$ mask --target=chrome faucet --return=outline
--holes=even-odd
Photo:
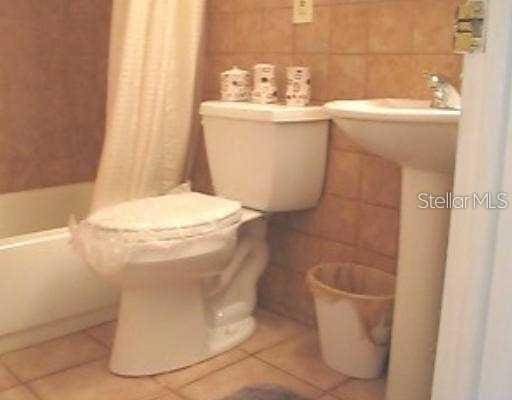
[[[432,108],[447,109],[452,109],[461,110],[461,96],[455,87],[449,83],[448,79],[441,75],[432,73],[425,72],[424,76],[427,80],[428,87],[432,90],[433,98],[431,104]]]

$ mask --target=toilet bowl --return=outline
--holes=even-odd
[[[151,375],[188,366],[230,349],[247,339],[256,328],[252,314],[256,305],[257,283],[267,264],[269,252],[266,237],[267,224],[265,214],[269,212],[298,210],[315,206],[320,198],[325,168],[328,131],[328,117],[321,107],[294,107],[214,102],[206,102],[200,107],[215,196],[181,190],[167,195],[129,201],[99,210],[71,229],[76,250],[98,274],[122,289],[118,322],[110,363],[111,371],[120,375],[133,376]]]
[[[111,372],[128,376],[150,375],[191,365],[235,346],[250,336],[255,327],[252,315],[256,302],[256,284],[267,263],[268,251],[265,239],[266,223],[262,213],[242,208],[238,202],[192,192],[187,192],[127,202],[101,210],[91,215],[81,227],[75,245],[88,263],[98,274],[121,288],[121,296],[118,323],[110,363]]]

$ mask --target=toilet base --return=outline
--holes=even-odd
[[[244,222],[239,231],[236,247],[224,249],[218,254],[202,253],[200,258],[192,257],[151,265],[133,265],[126,274],[122,291],[117,329],[109,368],[114,373],[126,376],[143,376],[167,372],[195,364],[235,347],[250,337],[256,326],[252,313],[256,305],[256,284],[268,262],[268,246],[265,239],[266,223],[263,219],[252,219]],[[212,269],[216,262],[223,266],[220,274],[205,277],[181,272],[199,268],[206,264]]]
[[[152,375],[182,368],[198,363],[235,347],[250,337],[255,329],[256,323],[252,316],[224,325],[212,327],[208,324],[202,301],[200,281],[189,280],[170,286],[129,289],[123,290],[115,339],[110,362],[110,369],[113,373],[124,376],[139,376]]]

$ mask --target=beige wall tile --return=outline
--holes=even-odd
[[[361,247],[357,249],[355,258],[356,262],[362,265],[371,267],[376,268],[388,273],[396,274],[397,268],[397,259],[393,257],[386,256],[372,251]]]
[[[261,3],[264,8],[275,8],[288,7],[292,7],[293,5],[293,0],[259,0],[260,4]]]
[[[329,52],[330,22],[331,13],[329,7],[314,7],[314,19],[312,23],[300,24],[294,25],[294,51],[297,53],[325,53]]]
[[[208,11],[209,13],[224,12],[231,12],[233,9],[235,0],[209,0],[207,1]]]
[[[83,149],[74,146],[72,136],[86,136],[98,131],[102,140],[105,119],[106,81],[111,1],[93,2],[75,2],[69,5],[59,2],[14,2],[0,12],[0,44],[4,56],[0,76],[2,93],[6,106],[1,114],[0,121],[3,137],[21,148],[30,149],[30,157],[20,156],[14,149],[10,157],[0,157],[1,193],[57,185],[91,179],[95,174],[96,162],[101,146],[95,148],[96,156],[81,157],[80,164],[88,163],[88,168],[77,168],[70,160],[79,158]],[[61,171],[66,166],[68,173]]]
[[[321,251],[321,255],[319,259],[318,263],[327,262],[351,262],[355,260],[357,248],[353,246],[328,240],[322,240]]]
[[[306,398],[314,398],[319,396],[321,392],[312,386],[280,370],[254,358],[249,358],[236,365],[225,368],[182,388],[179,392],[191,400],[219,400],[227,396],[232,394],[246,386],[257,384],[266,383],[276,384],[287,388]]]
[[[168,392],[153,379],[148,377],[140,378],[127,378],[114,375],[109,372],[107,359],[104,359],[73,368],[64,371],[29,383],[29,387],[43,400],[60,400],[64,399],[83,400],[137,400],[147,398],[155,398]]]
[[[414,57],[410,55],[376,55],[368,57],[367,94],[368,98],[385,98],[389,97],[394,98],[431,98],[430,93],[421,92],[417,93],[414,92],[414,85],[412,82],[417,69]]]
[[[364,54],[368,52],[369,29],[369,8],[367,4],[363,3],[359,4],[343,4],[331,7],[331,25],[330,48],[330,53],[349,54],[353,53]]]
[[[356,200],[360,198],[361,194],[361,170],[362,162],[361,155],[356,153],[331,150],[329,154],[329,160],[326,174],[327,173],[324,192],[334,194],[342,197]]]
[[[314,325],[316,321],[314,299],[307,282],[305,273],[297,272],[290,275],[285,288],[286,298],[285,308],[286,310],[286,315],[292,318],[299,320],[308,325]],[[310,268],[313,264],[307,268]]]
[[[413,48],[415,53],[428,54],[426,53],[448,54],[453,51],[454,20],[456,14],[457,0],[423,0],[417,2],[414,7],[414,35]]]
[[[369,6],[369,49],[370,53],[410,53],[413,48],[413,37],[414,21],[413,17],[415,2],[405,1],[386,1],[376,3]]]
[[[224,353],[197,364],[195,364],[189,367],[165,374],[162,374],[155,376],[156,381],[163,385],[172,389],[176,389],[201,378],[212,372],[216,371],[222,368],[235,363],[249,356],[246,353],[236,349]]]
[[[357,227],[360,216],[360,211],[359,202],[340,198],[339,197],[327,194],[321,200],[321,202],[316,209],[294,213],[290,218],[292,227],[300,231],[333,240],[334,241],[352,244],[356,243],[357,231]]]
[[[401,190],[401,170],[400,166],[394,163],[378,157],[368,156],[363,156],[362,169],[362,188],[361,192],[363,201],[372,204],[398,208],[400,204]]]
[[[34,379],[59,371],[66,368],[103,357],[108,353],[106,348],[82,333],[77,333],[48,341],[35,346],[30,347],[2,355],[0,359],[18,379],[24,382],[30,380]]]
[[[285,313],[285,307],[287,302],[285,289],[290,275],[289,271],[285,266],[277,264],[271,262],[267,267],[259,281],[258,286],[258,303],[264,308],[281,314]]]
[[[345,400],[384,400],[386,383],[385,379],[368,380],[362,380],[352,379],[343,384],[333,392],[335,396]]]
[[[207,48],[210,53],[218,52],[222,53],[227,52],[232,52],[234,49],[234,40],[235,16],[231,13],[214,13],[209,16],[207,27]]]
[[[0,391],[0,400],[38,400],[36,396],[32,393],[24,386],[17,386],[12,388],[5,391]]]
[[[243,12],[236,15],[234,25],[234,34],[233,38],[234,44],[234,51],[241,52],[259,52],[263,51],[262,33],[263,15],[263,11],[252,11],[248,12]]]
[[[366,97],[367,73],[367,60],[366,56],[356,55],[331,55],[329,58],[329,99],[360,99]]]
[[[349,378],[333,370],[324,363],[321,358],[318,339],[316,332],[309,332],[297,338],[290,340],[257,354],[257,357],[289,373],[302,379],[307,382],[324,390],[332,389]]]
[[[261,35],[262,35],[263,48],[266,52],[283,53],[291,53],[293,49],[293,35],[292,14],[292,10],[288,8],[281,8],[277,9],[269,9],[264,11],[263,18]]]
[[[360,233],[360,245],[363,247],[391,257],[397,257],[398,248],[399,215],[397,210],[363,204],[362,207]]]
[[[246,12],[251,11],[260,10],[264,7],[261,1],[253,0],[230,0],[232,4],[232,6],[231,11],[236,12]]]

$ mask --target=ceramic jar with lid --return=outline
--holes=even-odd
[[[271,64],[256,64],[254,67],[254,82],[251,99],[253,103],[268,104],[277,102],[277,89],[275,77],[275,66]]]
[[[248,101],[250,97],[250,73],[235,66],[231,69],[221,73],[221,99],[224,101]]]
[[[290,106],[305,106],[309,104],[311,96],[311,76],[309,68],[301,66],[287,67],[287,81],[286,100],[286,104]]]

